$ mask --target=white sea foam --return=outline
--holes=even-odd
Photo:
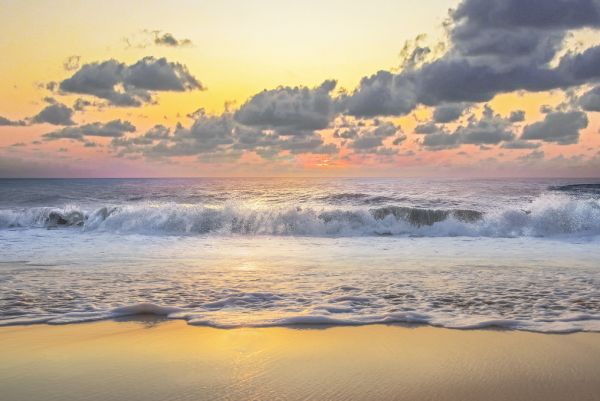
[[[439,312],[422,313],[416,312],[396,312],[363,315],[345,311],[344,313],[320,311],[298,313],[280,312],[273,314],[258,313],[253,315],[234,313],[212,312],[143,303],[124,306],[101,312],[79,313],[68,313],[57,316],[28,317],[9,319],[0,319],[0,326],[41,324],[42,323],[55,325],[96,321],[143,315],[152,315],[169,319],[181,319],[187,321],[189,325],[204,326],[227,329],[245,327],[291,327],[314,326],[348,326],[378,324],[394,324],[427,325],[456,329],[477,329],[494,328],[552,333],[567,333],[583,331],[600,332],[600,314],[583,314],[576,316],[558,317],[554,320],[546,319],[523,319],[491,318],[485,315],[475,316],[455,316]]]

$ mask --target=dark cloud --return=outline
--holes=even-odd
[[[157,91],[175,91],[179,92],[189,90],[200,90],[204,89],[201,83],[189,73],[188,69],[184,65],[179,63],[169,62],[164,58],[157,59],[153,57],[145,57],[134,64],[127,67],[124,73],[123,84],[127,87],[132,87],[140,90]]]
[[[0,126],[26,126],[27,124],[27,122],[22,120],[11,120],[4,117],[0,116]]]
[[[201,111],[190,128],[185,128],[179,123],[172,133],[168,128],[158,124],[141,136],[114,139],[111,144],[120,156],[128,154],[140,154],[150,158],[163,158],[185,156],[197,156],[207,154],[228,154],[231,146],[234,142],[234,134],[235,124],[229,113],[218,116],[210,116]]]
[[[336,128],[333,135],[335,138],[348,139],[354,138],[358,135],[358,131],[357,127],[343,127],[341,128]]]
[[[60,103],[50,102],[53,103],[45,107],[45,108],[32,118],[32,122],[37,123],[47,123],[55,125],[61,125],[68,126],[76,124],[72,119],[74,111],[66,105]]]
[[[429,126],[421,143],[427,150],[438,150],[455,148],[464,144],[481,145],[494,145],[506,141],[512,141],[515,137],[510,120],[495,114],[491,108],[485,105],[481,119],[470,116],[467,124],[459,126],[453,133],[446,132],[443,126]]]
[[[524,140],[520,140],[517,139],[503,143],[501,147],[505,149],[536,149],[540,147],[542,145],[539,143],[526,141]]]
[[[588,126],[588,119],[585,113],[579,111],[559,112],[546,113],[544,120],[539,122],[534,123],[525,127],[522,134],[521,139],[528,140],[541,140],[547,142],[554,142],[563,145],[578,143],[580,131]]]
[[[460,136],[454,133],[452,134],[446,132],[442,130],[438,130],[437,132],[428,134],[425,136],[421,142],[422,145],[425,149],[435,151],[456,148],[460,146]]]
[[[311,153],[316,154],[329,154],[337,152],[338,148],[333,144],[325,144],[321,136],[314,132],[303,135],[287,136],[289,135],[280,136],[275,132],[268,130],[262,130],[237,124],[234,134],[235,143],[232,148],[240,151],[242,150],[255,152],[262,157],[267,159],[272,158],[278,155],[282,152],[287,151],[293,154]]]
[[[352,95],[340,98],[340,107],[350,115],[360,117],[372,117],[382,115],[403,115],[408,113],[414,109],[418,103],[418,97],[416,85],[412,76],[405,74],[396,74],[386,71],[380,71],[369,77],[362,78],[358,88]]]
[[[596,86],[596,87],[585,93],[580,99],[580,104],[583,109],[587,111],[591,111],[600,112],[600,86]]]
[[[429,122],[430,123],[421,124],[417,125],[414,130],[414,133],[419,134],[428,135],[426,134],[431,134],[439,132],[439,128],[435,123]]]
[[[45,89],[51,92],[55,92],[58,89],[59,85],[57,82],[52,81],[44,84],[41,84],[40,88],[43,89]]]
[[[525,119],[525,111],[521,110],[516,110],[511,112],[509,117],[509,121],[513,123],[518,122],[523,122]]]
[[[356,153],[376,153],[374,154],[390,153],[389,148],[384,148],[384,140],[394,137],[393,145],[397,145],[404,141],[407,137],[402,133],[401,128],[389,122],[383,122],[375,121],[375,125],[366,127],[359,128],[356,134],[348,145],[348,147]],[[393,150],[394,153],[398,151]]]
[[[314,131],[327,128],[334,116],[334,104],[330,94],[336,86],[336,81],[329,80],[324,82],[319,86],[313,89],[302,87],[281,87],[271,90],[266,90],[255,95],[242,105],[239,110],[235,112],[234,119],[239,123],[250,127],[273,130],[280,136],[300,136],[311,135]]]
[[[144,102],[150,101],[151,97],[146,91],[138,91],[131,88],[123,88],[120,92],[116,85],[123,85],[126,68],[127,69],[126,65],[115,60],[109,60],[99,63],[86,64],[71,77],[65,80],[60,83],[60,89],[65,92],[91,95],[100,98],[108,100],[112,105],[121,106],[139,106]]]
[[[129,65],[113,60],[83,65],[74,75],[60,83],[60,89],[64,92],[91,95],[108,101],[113,106],[138,106],[152,101],[152,93],[156,91],[173,91],[204,90],[203,86],[196,78],[191,75],[185,66],[179,63],[168,62],[165,58],[146,57],[133,64]]]
[[[443,104],[437,107],[434,111],[433,116],[433,120],[438,123],[446,123],[454,121],[458,119],[469,106],[469,103],[452,103],[448,104]]]
[[[555,0],[551,1],[543,0],[504,0],[500,2],[485,0],[466,0],[461,3],[453,14],[454,19],[458,20],[475,28],[484,29],[491,27],[499,27],[504,29],[519,28],[523,27],[545,29],[571,29],[585,27],[600,27],[600,3],[596,0]]]
[[[597,0],[526,0],[506,0],[499,2],[484,0],[464,0],[459,5],[455,12],[451,13],[452,22],[450,37],[456,54],[467,59],[473,64],[483,64],[494,67],[497,71],[510,70],[520,66],[532,68],[543,68],[553,59],[562,46],[567,31],[587,27],[600,27],[600,8]]]
[[[380,71],[369,77],[363,78],[355,91],[341,100],[342,109],[353,116],[406,115],[419,104],[434,106],[450,103],[489,101],[497,94],[519,90],[538,91],[569,88],[600,79],[600,46],[589,48],[580,53],[567,52],[557,63],[552,63],[559,55],[569,30],[600,27],[599,4],[598,0],[559,0],[555,1],[539,0],[510,0],[493,2],[488,0],[464,0],[450,16],[448,28],[450,44],[449,49],[441,58],[415,66],[410,65],[398,73]]]
[[[230,161],[238,159],[246,151],[254,152],[264,158],[272,158],[286,151],[292,154],[311,153],[334,153],[338,150],[335,144],[325,144],[321,136],[314,132],[301,135],[280,135],[271,129],[263,129],[241,124],[234,119],[232,113],[226,113],[216,116],[208,115],[201,110],[195,113],[195,120],[190,127],[186,128],[179,124],[172,133],[168,128],[159,125],[154,127],[143,135],[135,137],[115,138],[111,144],[119,156],[134,154],[156,159],[185,156],[197,156],[204,161]]]
[[[162,155],[172,155],[176,156],[191,155],[213,152],[223,146],[232,144],[234,125],[230,115],[226,114],[219,116],[210,116],[204,115],[194,121],[192,125],[189,129],[179,126],[175,130],[172,138],[170,138],[171,145],[167,146],[165,142],[161,142],[155,150]],[[155,129],[151,131],[150,138],[154,136]]]
[[[288,151],[293,154],[301,154],[305,153],[318,154],[334,154],[340,149],[334,144],[325,144],[322,138],[316,134],[311,134],[313,135],[300,137],[294,136],[283,139],[281,139],[269,148],[266,148],[261,151],[277,150],[277,153],[284,151]]]
[[[86,108],[94,105],[94,103],[85,99],[79,98],[77,99],[76,99],[73,105],[73,109],[77,111],[84,111]]]
[[[118,120],[114,120],[107,123],[96,122],[75,127],[67,127],[59,130],[44,134],[42,137],[47,141],[62,139],[69,139],[81,141],[84,141],[86,137],[106,137],[117,138],[121,137],[127,133],[135,132],[136,129],[134,125],[127,121]]]
[[[511,141],[515,136],[509,121],[504,119],[497,115],[489,115],[484,115],[483,119],[471,121],[467,124],[469,125],[459,127],[454,133],[460,137],[460,143],[465,144],[488,145],[497,144],[503,141]]]
[[[176,47],[189,46],[193,45],[191,39],[177,39],[170,33],[162,33],[159,31],[154,31],[154,44],[160,46]]]

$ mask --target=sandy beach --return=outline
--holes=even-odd
[[[454,330],[421,326],[409,327],[375,325],[356,327],[302,328],[242,328],[229,330],[190,326],[181,321],[159,321],[150,318],[117,322],[113,321],[55,326],[43,325],[0,327],[0,385],[3,401],[68,400],[424,400],[600,400],[600,335],[596,333],[557,335],[512,331],[478,330]]]

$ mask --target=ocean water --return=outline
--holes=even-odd
[[[195,324],[227,328],[246,326],[347,325],[382,323],[413,323],[464,329],[490,327],[548,332],[600,331],[600,180],[554,179],[441,180],[411,179],[144,179],[0,180],[0,325],[44,323],[64,324],[150,313]]]

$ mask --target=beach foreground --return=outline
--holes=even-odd
[[[596,333],[581,333],[558,335],[513,331],[480,330],[453,330],[429,327],[371,326],[316,328],[241,328],[228,330],[190,326],[181,321],[158,321],[153,317],[117,322],[113,321],[55,326],[44,325],[0,327],[0,386],[4,401],[28,400],[236,400],[393,400],[600,400],[600,335]]]

